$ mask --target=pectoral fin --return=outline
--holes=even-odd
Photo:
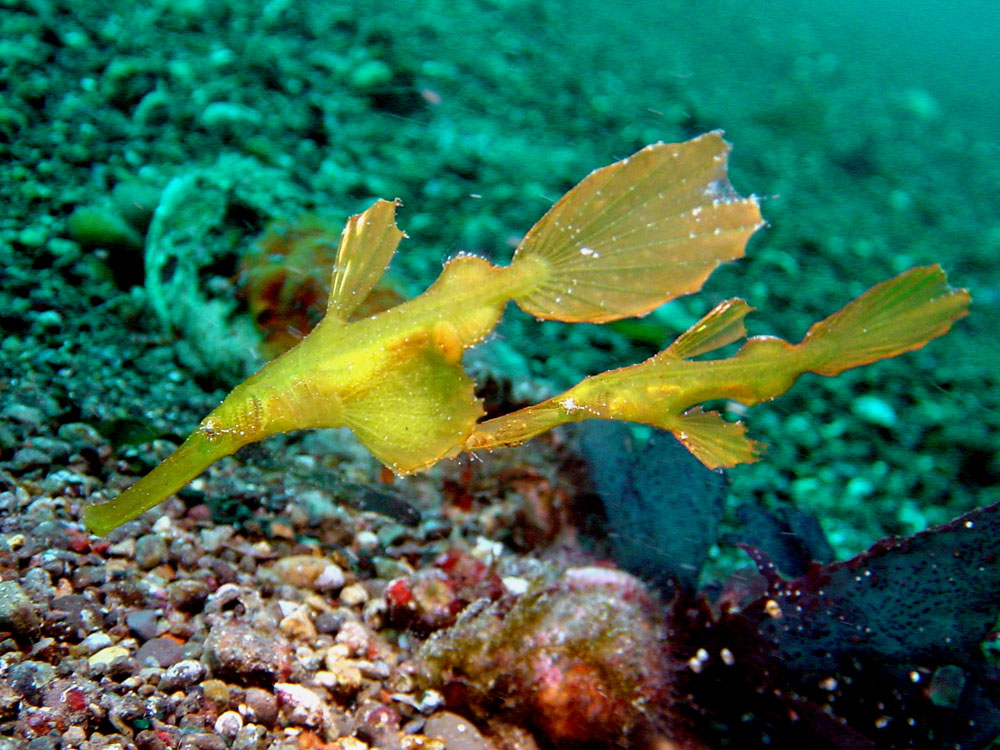
[[[372,206],[362,213],[350,217],[343,231],[331,280],[327,312],[328,317],[346,321],[358,306],[365,300],[385,271],[400,241],[406,235],[395,226],[394,214],[397,203],[378,199]]]
[[[459,452],[483,412],[481,404],[474,394],[474,383],[457,362],[450,361],[446,353],[429,336],[425,341],[408,344],[403,351],[394,352],[391,367],[387,367],[359,392],[345,399],[345,423],[376,458],[398,474],[408,474]]]
[[[747,438],[745,434],[746,427],[741,422],[726,422],[717,411],[704,412],[699,405],[672,419],[670,425],[657,425],[668,429],[706,466],[713,469],[754,462],[761,456],[765,448],[764,444]]]

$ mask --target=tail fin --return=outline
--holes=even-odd
[[[970,296],[966,290],[949,288],[943,269],[938,265],[913,268],[894,278],[878,284],[836,313],[812,326],[800,345],[813,363],[808,369],[821,375],[832,376],[845,370],[921,348],[931,340],[946,333],[954,321],[968,314]]]
[[[515,253],[514,263],[537,263],[540,282],[515,300],[522,309],[536,317],[571,322],[602,322],[644,314],[670,299],[697,291],[717,265],[741,257],[749,237],[762,223],[756,199],[740,197],[726,178],[729,147],[718,130],[680,144],[651,144],[628,158],[595,171],[560,199],[527,234]]]

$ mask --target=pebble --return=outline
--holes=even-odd
[[[34,468],[48,466],[51,462],[50,457],[44,452],[34,447],[25,447],[16,451],[10,460],[10,467],[17,471],[25,471]]]
[[[243,717],[236,711],[229,710],[224,712],[219,715],[215,722],[214,727],[215,732],[224,737],[234,739],[244,725]]]
[[[275,690],[279,704],[286,708],[289,720],[295,724],[313,727],[322,727],[329,723],[331,718],[327,707],[322,698],[315,692],[301,685],[290,683],[276,683]]]
[[[131,558],[135,557],[136,544],[136,540],[131,537],[127,537],[121,541],[111,545],[107,550],[108,556]]]
[[[89,635],[81,641],[80,645],[88,653],[93,654],[100,650],[114,644],[111,638],[106,632],[99,631]]]
[[[29,660],[11,666],[7,672],[7,680],[11,689],[31,704],[39,704],[41,691],[54,680],[56,675],[55,668],[48,663]]]
[[[339,599],[342,604],[349,607],[359,606],[368,601],[369,597],[367,590],[359,582],[345,587],[341,592]]]
[[[32,540],[38,548],[44,548],[66,550],[70,549],[70,537],[66,522],[53,520],[40,522],[32,530],[31,536]]]
[[[270,683],[287,678],[291,663],[291,650],[287,640],[282,634],[271,632],[241,623],[224,622],[213,626],[205,642],[205,655],[211,668],[219,676],[232,676],[260,683]]]
[[[158,684],[158,690],[165,692],[170,692],[189,687],[201,681],[206,673],[206,668],[198,661],[191,659],[184,659],[173,664],[166,669]]]
[[[273,725],[277,719],[278,713],[277,699],[274,694],[261,688],[251,687],[245,691],[244,703],[247,711],[247,718],[264,725],[269,726]]]
[[[108,572],[106,567],[102,565],[84,565],[76,569],[73,574],[73,584],[75,589],[84,589],[92,587],[98,587],[104,584],[108,578]]]
[[[194,613],[200,611],[211,592],[209,586],[204,580],[188,578],[184,578],[168,584],[165,588],[168,600],[176,609],[190,613]]]
[[[428,718],[422,732],[426,736],[443,741],[448,750],[486,750],[489,746],[482,734],[467,720],[453,713],[446,711],[440,711]]]
[[[242,727],[234,739],[230,750],[258,750],[265,728],[251,724]]]
[[[327,558],[308,555],[293,555],[278,559],[270,569],[284,582],[297,587],[324,591],[333,590],[338,590],[343,587],[345,580],[344,574],[341,568]]]
[[[86,423],[76,422],[62,424],[57,431],[58,437],[72,444],[81,445],[101,446],[106,442],[99,432],[92,426]]]
[[[0,414],[2,417],[26,426],[37,428],[41,426],[45,421],[45,415],[41,410],[24,404],[16,403],[12,403],[5,407]]]
[[[184,742],[185,746],[192,746],[200,750],[227,750],[227,744],[225,739],[213,733],[195,733],[186,736]],[[109,750],[106,746],[105,750]]]
[[[158,628],[158,611],[149,609],[142,609],[134,611],[128,613],[125,618],[126,623],[131,632],[143,641],[147,641],[156,637]]]
[[[217,679],[204,680],[201,685],[204,697],[215,704],[220,707],[225,707],[229,705],[231,694],[229,687],[225,682]]]
[[[872,395],[862,395],[852,401],[852,412],[861,419],[871,424],[887,428],[893,427],[897,421],[897,415],[890,403],[880,397]]]
[[[166,562],[168,554],[168,548],[163,538],[156,534],[148,534],[137,538],[135,545],[135,560],[140,567],[147,570],[151,569]]]
[[[5,630],[18,635],[30,635],[36,632],[41,626],[41,620],[34,604],[17,581],[0,581],[0,630]]]
[[[308,612],[305,608],[300,606],[279,622],[279,627],[283,633],[293,638],[301,638],[306,639],[315,638],[317,632]]]
[[[340,659],[327,659],[327,670],[318,671],[315,675],[317,683],[331,690],[342,698],[353,696],[360,688],[362,684],[362,674],[360,668],[346,660]]]
[[[170,667],[183,659],[184,654],[183,647],[176,641],[171,638],[161,637],[156,637],[145,642],[137,651],[136,658],[140,665],[149,666]]]
[[[115,645],[104,648],[98,651],[88,658],[89,665],[93,668],[104,667],[108,667],[129,657],[129,651],[124,647]]]
[[[340,630],[335,638],[335,642],[343,646],[349,656],[360,654],[364,654],[367,650],[369,645],[369,637],[365,628],[361,623],[354,621],[348,621],[343,624]]]

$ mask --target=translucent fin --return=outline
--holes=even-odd
[[[894,278],[878,284],[836,313],[812,326],[799,346],[811,362],[807,369],[822,375],[833,376],[845,370],[921,348],[931,340],[946,333],[954,321],[968,314],[970,296],[966,290],[949,288],[945,275],[939,265],[912,268]]]
[[[743,198],[734,191],[726,176],[729,147],[718,130],[680,144],[659,144],[648,146],[626,159],[593,172],[559,200],[527,234],[515,253],[515,264],[533,262],[543,269],[532,291],[515,299],[521,308],[536,317],[573,322],[601,322],[644,314],[670,299],[697,291],[717,265],[741,257],[748,239],[762,223],[756,198]]]
[[[343,231],[331,280],[327,315],[345,321],[367,297],[386,270],[399,242],[406,235],[395,226],[394,214],[397,203],[379,199],[364,212],[350,217]]]
[[[407,345],[406,349],[395,353],[392,362],[358,392],[344,395],[345,423],[376,458],[398,474],[411,473],[458,452],[484,411],[474,392],[474,384],[458,362],[449,363],[429,339]]]
[[[741,422],[726,422],[718,412],[702,410],[699,405],[672,420],[674,424],[668,427],[687,449],[706,466],[713,469],[733,466],[758,460],[765,450],[765,444],[751,440],[745,436],[745,427]]]
[[[746,331],[743,321],[744,317],[754,309],[741,299],[735,298],[720,303],[695,324],[677,338],[665,352],[679,358],[690,358],[723,347],[746,336]]]

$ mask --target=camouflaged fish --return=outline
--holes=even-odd
[[[757,459],[762,446],[746,437],[743,425],[701,408],[705,401],[728,398],[748,406],[780,396],[805,372],[829,375],[918,348],[944,333],[968,311],[969,293],[949,288],[939,266],[914,268],[875,287],[808,331],[799,345],[764,336],[750,338],[732,358],[709,360],[690,359],[745,337],[744,317],[752,309],[741,299],[723,301],[662,352],[641,363],[592,376],[552,399],[487,421],[462,360],[464,351],[480,342],[495,328],[509,300],[539,319],[599,323],[645,314],[673,298],[698,291],[717,265],[742,256],[749,237],[762,225],[757,199],[738,196],[727,179],[728,145],[717,131],[680,144],[656,144],[592,173],[561,198],[523,238],[509,266],[499,267],[469,254],[449,261],[437,281],[418,297],[360,320],[349,319],[381,277],[404,233],[395,226],[395,203],[382,200],[348,220],[339,245],[325,318],[297,345],[236,387],[168,459],[114,500],[85,508],[84,519],[90,530],[102,535],[163,501],[220,458],[270,435],[302,429],[347,426],[383,465],[400,475],[414,472],[460,453],[517,444],[562,423],[594,418],[634,421],[669,430],[708,467],[727,467]]]

